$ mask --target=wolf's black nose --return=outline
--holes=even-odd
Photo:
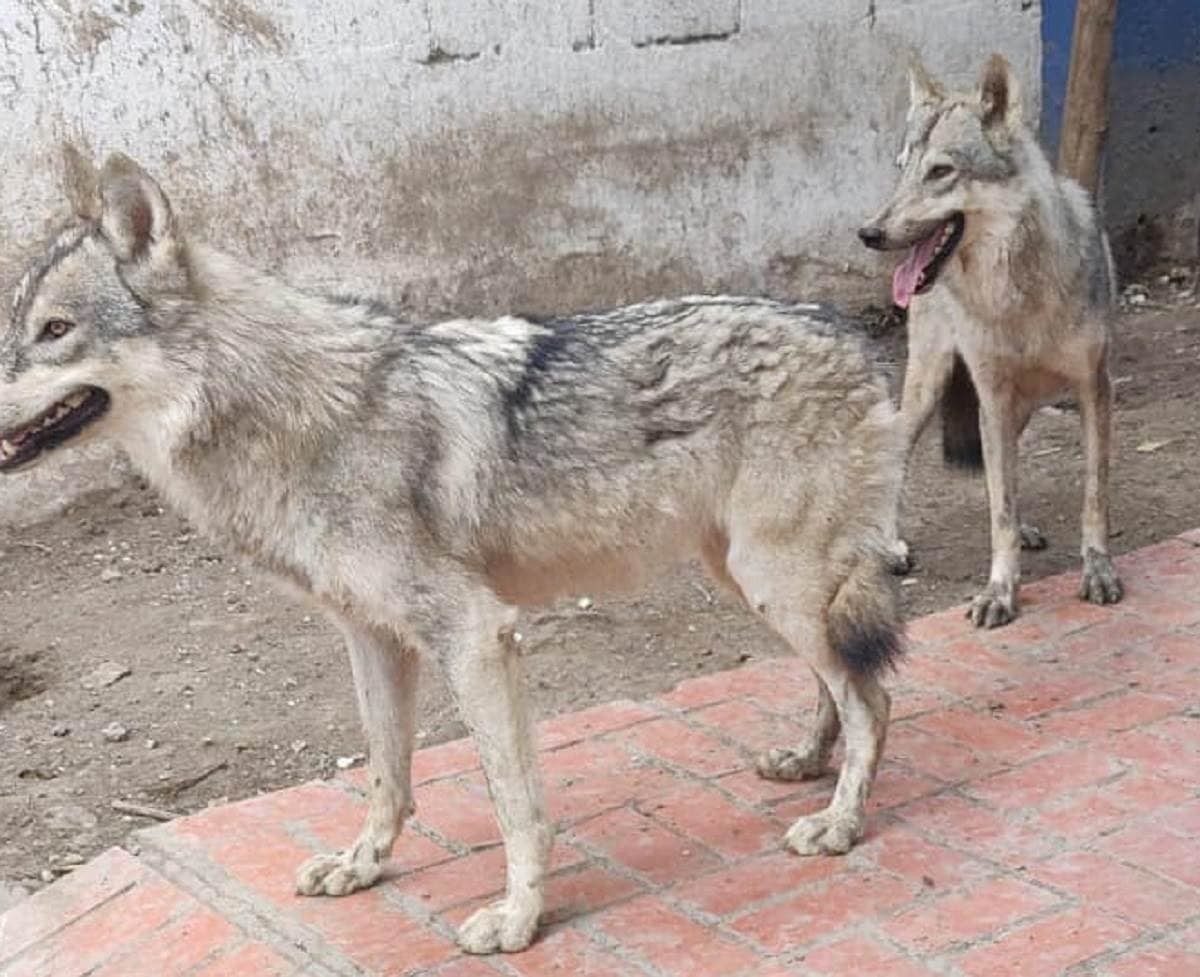
[[[870,248],[877,249],[881,249],[885,239],[885,235],[882,229],[873,225],[867,225],[860,228],[857,233],[863,244]]]

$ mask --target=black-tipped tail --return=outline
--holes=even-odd
[[[902,626],[899,609],[899,586],[882,556],[872,554],[863,557],[846,578],[834,596],[828,611],[828,634],[832,647],[852,674],[859,675],[872,675],[894,664],[903,653]]]
[[[949,465],[974,470],[981,470],[984,464],[979,423],[979,400],[976,388],[965,363],[957,354],[941,402],[943,460]]]

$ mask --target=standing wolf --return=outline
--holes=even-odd
[[[0,469],[22,469],[60,445],[103,434],[116,439],[163,494],[199,525],[320,605],[345,633],[370,751],[369,810],[360,836],[347,851],[314,858],[298,870],[300,893],[342,895],[374,883],[413,804],[410,777],[418,657],[430,657],[442,666],[479,748],[507,854],[507,895],[466,920],[458,937],[468,952],[516,951],[530,944],[538,921],[553,833],[544,810],[512,630],[517,606],[620,580],[696,553],[803,657],[818,679],[819,709],[807,744],[769,751],[758,763],[764,777],[794,779],[819,774],[844,728],[846,756],[830,806],[793,824],[786,840],[800,854],[846,852],[863,833],[866,799],[885,737],[890,701],[877,676],[899,649],[896,595],[885,561],[902,475],[903,441],[899,417],[857,344],[811,308],[733,298],[692,298],[544,322],[515,318],[414,323],[375,304],[306,294],[186,239],[161,188],[130,159],[114,156],[99,174],[71,155],[74,219],[23,278],[0,349]]]
[[[995,54],[985,66],[976,94],[949,94],[916,64],[910,73],[911,101],[899,164],[902,174],[892,200],[858,234],[868,248],[909,250],[893,277],[893,299],[908,310],[909,350],[901,409],[910,451],[941,399],[944,455],[952,463],[985,468],[991,515],[992,561],[989,585],[972,603],[968,614],[977,626],[995,627],[1011,621],[1016,614],[1020,547],[1044,545],[1036,530],[1020,526],[1017,502],[1017,443],[1033,411],[1043,399],[1069,388],[1078,395],[1086,460],[1082,524],[1082,598],[1100,605],[1119,601],[1123,591],[1108,552],[1111,391],[1107,362],[1115,276],[1108,246],[1089,198],[1079,185],[1055,173],[1021,118],[1021,94],[1006,60]]]

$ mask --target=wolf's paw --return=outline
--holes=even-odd
[[[883,557],[887,562],[889,570],[897,576],[903,576],[911,572],[918,562],[912,556],[912,548],[903,539],[894,539],[888,549],[887,555]]]
[[[815,751],[804,753],[791,749],[771,749],[759,756],[756,762],[756,769],[759,776],[767,780],[780,781],[798,781],[820,777],[827,769],[827,758],[819,755]]]
[[[341,896],[373,885],[381,877],[382,867],[379,861],[366,858],[355,860],[351,852],[319,855],[306,861],[297,872],[296,887],[298,894],[308,896],[326,895]]]
[[[1023,550],[1036,551],[1045,550],[1048,546],[1048,540],[1036,526],[1021,524],[1019,528],[1020,545]]]
[[[1111,604],[1119,602],[1123,596],[1123,588],[1109,555],[1090,548],[1085,553],[1083,574],[1079,594],[1080,598],[1094,604]]]
[[[904,539],[894,539],[886,555],[886,561],[889,571],[893,574],[899,576],[907,575],[914,569],[915,561],[912,556],[910,547]]]
[[[459,945],[465,952],[473,954],[488,954],[498,952],[518,952],[528,947],[535,936],[541,910],[541,900],[532,898],[519,902],[506,898],[477,911],[466,920],[458,930],[457,939]]]
[[[827,809],[815,814],[800,818],[791,826],[785,837],[785,843],[791,850],[801,855],[827,854],[831,855],[846,854],[863,835],[864,825],[863,818]]]
[[[966,614],[977,627],[994,628],[1010,623],[1016,616],[1016,603],[1013,589],[992,583],[984,592],[975,597]]]

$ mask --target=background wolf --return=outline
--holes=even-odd
[[[516,606],[635,577],[639,572],[695,553],[803,656],[818,677],[819,709],[808,743],[767,752],[758,765],[766,777],[797,778],[821,772],[843,727],[847,755],[829,808],[795,822],[786,839],[798,853],[845,852],[862,833],[865,801],[883,745],[889,705],[877,673],[898,652],[897,598],[883,558],[894,525],[903,454],[902,429],[882,383],[855,342],[810,308],[727,298],[694,298],[540,323],[518,318],[414,324],[377,305],[306,294],[185,239],[159,186],[126,157],[111,158],[101,175],[71,156],[75,219],[19,285],[0,352],[0,469],[24,468],[57,445],[100,434],[115,438],[158,488],[197,523],[321,605],[345,633],[370,750],[368,815],[360,836],[347,851],[315,858],[299,869],[301,893],[340,895],[374,883],[413,802],[409,776],[418,659],[429,656],[443,667],[479,748],[507,853],[507,895],[465,921],[459,940],[469,951],[518,950],[530,943],[539,916],[552,832],[544,812],[511,628]]]
[[[1115,279],[1108,245],[1086,192],[1071,180],[1056,174],[1022,119],[1020,89],[1005,59],[995,54],[984,68],[977,92],[954,94],[930,79],[918,63],[911,71],[911,104],[898,165],[902,172],[892,200],[858,234],[870,248],[910,250],[893,277],[893,299],[908,310],[908,355],[902,409],[910,450],[941,399],[945,455],[953,463],[985,466],[991,515],[992,561],[989,584],[968,609],[975,624],[991,627],[1007,623],[1016,615],[1020,545],[1044,545],[1036,531],[1020,526],[1017,504],[1017,442],[1035,407],[1046,398],[1070,388],[1078,395],[1086,459],[1082,523],[1082,598],[1100,604],[1118,601],[1123,593],[1108,552],[1111,391],[1107,361]]]

